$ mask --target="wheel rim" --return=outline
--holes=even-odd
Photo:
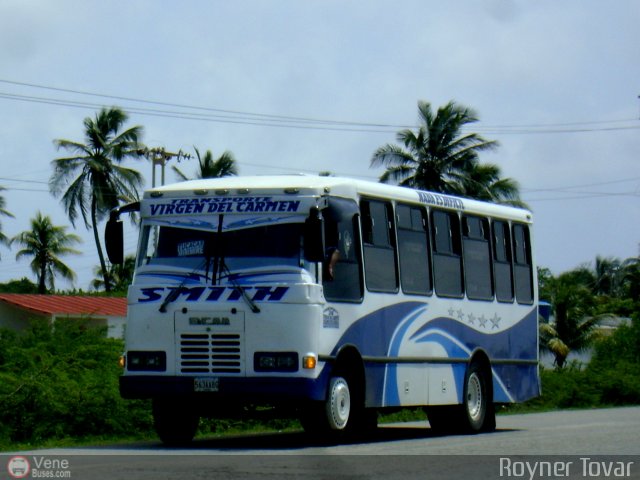
[[[484,401],[482,389],[482,382],[477,372],[473,372],[469,377],[467,384],[467,396],[466,401],[467,409],[470,419],[474,422],[478,422],[482,419],[483,405]]]
[[[350,413],[350,392],[347,382],[342,378],[334,378],[331,383],[330,396],[327,406],[330,423],[332,428],[337,430],[341,430],[345,428],[349,419]]]

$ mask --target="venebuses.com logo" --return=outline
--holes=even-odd
[[[12,478],[21,479],[27,477],[31,471],[31,467],[28,459],[22,456],[15,456],[10,458],[7,464],[7,470],[9,474]]]
[[[70,463],[68,459],[54,459],[43,456],[35,456],[30,459],[24,456],[19,455],[10,457],[7,463],[7,471],[10,477],[14,479],[35,478],[71,478]]]

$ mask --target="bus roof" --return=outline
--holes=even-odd
[[[492,216],[496,218],[505,218],[530,223],[532,219],[531,211],[523,209],[448,195],[369,181],[340,177],[298,174],[294,175],[233,176],[221,178],[192,180],[166,185],[146,191],[144,198],[161,196],[170,198],[209,195],[272,195],[293,194],[317,196],[332,195],[356,200],[361,196],[399,201]]]

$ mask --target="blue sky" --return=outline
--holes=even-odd
[[[82,121],[103,106],[117,105],[131,112],[129,124],[145,127],[144,143],[172,150],[233,151],[243,175],[323,171],[375,180],[382,172],[368,167],[374,149],[395,140],[397,129],[417,123],[417,100],[429,101],[436,107],[452,99],[477,110],[481,120],[473,130],[501,143],[496,151],[483,154],[481,160],[499,164],[505,175],[516,179],[534,213],[537,261],[557,273],[594,260],[596,255],[625,258],[639,254],[640,232],[640,5],[636,0],[597,1],[593,0],[498,0],[441,2],[429,0],[315,1],[279,0],[211,1],[115,0],[0,0],[0,181],[9,211],[17,218],[1,218],[3,230],[10,237],[26,229],[37,210],[52,217],[57,225],[71,225],[59,203],[47,192],[52,159],[62,155],[52,144],[56,137],[82,141]],[[78,288],[87,289],[98,261],[90,232],[78,224],[76,232],[84,238],[81,256],[66,259],[78,273]],[[15,262],[15,252],[1,247],[0,282],[31,275],[26,261]],[[299,120],[267,121],[265,115],[350,122],[357,125],[308,124]],[[150,183],[151,165],[140,161],[137,166]],[[195,166],[183,161],[179,167],[189,174]],[[136,236],[129,233],[127,243],[132,249]]]

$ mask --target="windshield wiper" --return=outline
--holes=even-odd
[[[241,296],[250,308],[253,313],[260,313],[261,311],[257,305],[249,296],[246,292],[244,288],[236,281],[223,259],[221,259],[221,270],[225,273],[228,280],[236,290],[240,292]]]
[[[189,275],[185,276],[183,280],[178,287],[172,289],[163,301],[159,309],[160,313],[165,313],[167,305],[175,301],[181,294],[188,278],[192,278],[200,270],[205,269],[205,284],[208,282],[209,268],[213,254],[212,252],[216,250],[216,243],[217,239],[212,234],[211,237],[205,239],[203,250],[204,259]],[[212,276],[212,284],[215,284],[216,277],[218,269],[218,262],[219,258],[216,254],[214,261]],[[219,234],[222,227],[222,215],[220,215],[218,230]]]
[[[250,308],[253,313],[260,313],[260,309],[253,300],[249,297],[244,288],[239,285],[229,270],[225,262],[225,250],[224,237],[222,236],[223,224],[223,216],[222,213],[219,217],[218,232],[216,248],[216,255],[214,259],[214,281],[216,277],[216,272],[219,271],[218,282],[222,279],[222,274],[225,273],[229,282],[238,291],[239,291],[243,299]]]
[[[183,291],[186,284],[187,280],[195,278],[201,278],[201,275],[198,275],[197,272],[203,269],[208,261],[206,259],[202,262],[193,270],[187,275],[185,275],[182,281],[178,287],[173,288],[165,298],[159,308],[160,313],[165,313],[167,305],[175,301]]]

